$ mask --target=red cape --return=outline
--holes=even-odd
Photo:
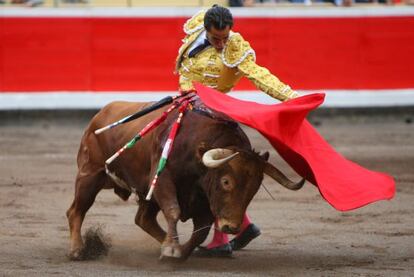
[[[226,114],[235,120],[257,130],[266,137],[284,160],[300,175],[318,187],[321,194],[334,208],[344,211],[361,207],[375,201],[392,198],[395,193],[395,183],[393,178],[383,173],[372,171],[362,167],[346,159],[338,153],[325,141],[305,118],[310,111],[318,107],[324,100],[324,94],[314,94],[300,97],[278,104],[266,105],[248,101],[244,101],[233,98],[217,91],[199,84],[195,84],[198,95],[208,107]]]

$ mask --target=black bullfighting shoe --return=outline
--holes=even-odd
[[[232,249],[229,243],[223,245],[212,248],[208,248],[200,246],[198,246],[193,255],[199,257],[232,257]]]
[[[255,224],[251,223],[245,229],[242,233],[230,241],[230,243],[232,250],[239,250],[247,246],[250,242],[261,234],[260,230]]]

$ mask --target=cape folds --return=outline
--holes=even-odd
[[[323,103],[325,95],[320,93],[300,97],[278,104],[266,105],[248,101],[239,100],[226,95],[215,90],[196,83],[195,87],[199,96],[208,107],[226,114],[237,121],[255,129],[265,136],[280,155],[296,172],[310,182],[317,186],[322,196],[336,209],[344,211],[358,208],[378,200],[391,199],[395,193],[395,183],[392,177],[383,173],[372,171],[346,159],[334,150],[319,134],[306,119],[308,113]]]

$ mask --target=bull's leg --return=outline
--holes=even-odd
[[[98,171],[97,173],[86,175],[81,175],[78,173],[75,186],[75,197],[73,202],[66,214],[68,219],[70,231],[70,248],[69,257],[74,260],[82,259],[83,242],[81,235],[81,227],[86,213],[93,203],[99,191],[103,188],[105,175],[104,171]]]
[[[156,217],[160,209],[155,203],[144,200],[139,200],[139,206],[138,211],[135,218],[135,223],[139,226],[150,235],[154,238],[161,243],[163,242],[166,236],[166,232],[161,228],[156,219]]]
[[[179,258],[182,256],[178,238],[177,229],[177,223],[180,217],[180,208],[178,203],[175,184],[171,180],[170,174],[168,170],[169,169],[165,169],[158,180],[157,188],[154,191],[154,197],[159,205],[165,217],[167,224],[167,233],[161,247],[161,254],[160,259],[165,258],[163,257]]]
[[[193,233],[189,240],[182,246],[182,259],[184,260],[188,258],[196,247],[203,243],[207,237],[210,230],[211,226],[214,221],[214,217],[212,216],[205,215],[193,217]]]

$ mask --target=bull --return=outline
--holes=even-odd
[[[193,250],[206,239],[211,225],[217,219],[220,230],[226,233],[235,234],[239,232],[243,217],[248,205],[259,188],[265,173],[288,189],[297,190],[303,186],[304,180],[295,183],[290,180],[275,167],[268,162],[269,153],[259,154],[252,149],[249,139],[237,123],[223,114],[210,110],[198,100],[193,103],[193,109],[187,111],[176,139],[166,167],[159,177],[151,201],[145,200],[151,180],[155,174],[162,149],[177,114],[174,110],[163,123],[137,143],[134,148],[128,150],[105,169],[105,161],[149,122],[160,115],[166,108],[160,109],[122,126],[98,136],[93,131],[150,105],[146,103],[114,102],[106,106],[95,115],[87,127],[81,140],[77,158],[78,171],[75,184],[75,197],[67,213],[70,231],[70,250],[69,255],[71,259],[82,259],[84,246],[81,235],[81,229],[84,218],[88,210],[92,205],[98,192],[103,189],[112,189],[122,200],[127,200],[132,192],[137,194],[138,209],[134,222],[161,244],[161,257],[183,260],[189,257]],[[177,232],[178,220],[185,221],[191,218],[195,231],[186,243],[180,245]],[[161,209],[166,221],[168,230],[164,231],[157,221],[157,215]]]

